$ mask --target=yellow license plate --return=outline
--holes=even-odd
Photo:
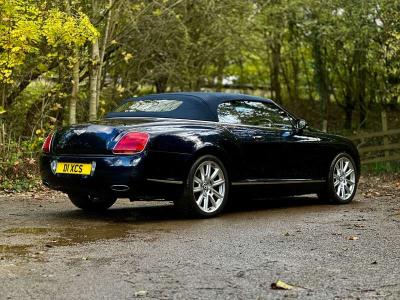
[[[59,162],[57,163],[56,172],[58,174],[71,174],[86,175],[90,175],[92,171],[92,164],[72,163],[67,163]]]

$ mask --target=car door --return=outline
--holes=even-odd
[[[291,150],[286,146],[287,140],[292,136],[293,127],[289,116],[272,103],[259,101],[237,101],[228,101],[219,105],[218,112],[220,122],[225,123],[229,131],[234,134],[240,146],[242,153],[242,160],[240,164],[243,170],[242,178],[250,180],[282,180],[294,177],[290,171],[294,159],[291,155]]]
[[[285,173],[286,168],[285,167],[286,160],[282,159],[284,146],[282,142],[282,137],[278,131],[248,126],[236,126],[229,126],[229,130],[233,133],[239,142],[241,151],[241,155],[242,161],[240,162],[243,172],[242,177],[249,180],[283,178],[287,177]]]

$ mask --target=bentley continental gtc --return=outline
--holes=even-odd
[[[350,202],[355,195],[360,172],[360,161],[357,149],[348,139],[309,128],[305,120],[297,118],[273,101],[259,97],[237,94],[192,92],[155,94],[128,99],[122,102],[118,108],[99,121],[60,128],[51,133],[45,140],[40,161],[41,174],[44,185],[67,194],[74,205],[84,210],[103,210],[112,206],[118,198],[129,198],[133,200],[172,200],[178,209],[193,216],[210,217],[219,214],[233,197],[244,205],[253,195],[294,195],[314,193],[323,200],[341,204]]]

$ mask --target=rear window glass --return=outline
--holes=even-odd
[[[131,100],[133,101],[128,101],[124,103],[115,110],[115,112],[169,112],[175,110],[182,105],[182,101],[176,100]]]

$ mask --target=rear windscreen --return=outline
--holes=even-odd
[[[176,100],[131,100],[133,101],[128,101],[124,103],[115,110],[115,112],[170,112],[175,110],[182,105],[182,101]]]

